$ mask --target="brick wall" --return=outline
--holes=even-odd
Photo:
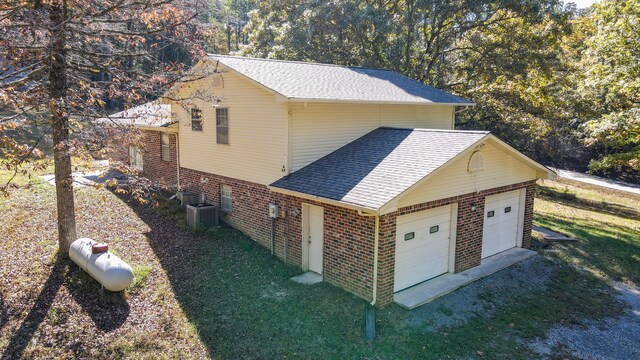
[[[158,181],[162,184],[171,187],[176,186],[177,182],[176,144],[176,138],[177,134],[169,134],[170,145],[169,150],[169,161],[162,160],[161,145],[161,131],[151,131],[147,130],[142,132],[143,137],[141,143],[144,144],[143,153],[143,175],[149,179]]]
[[[535,180],[487,190],[429,202],[401,208],[392,213],[381,216],[380,223],[379,241],[378,296],[378,306],[385,306],[393,301],[393,287],[395,256],[395,224],[398,216],[456,203],[458,203],[458,214],[456,232],[455,265],[455,272],[460,272],[480,264],[481,260],[483,224],[484,218],[484,201],[487,196],[519,189],[526,188],[526,194],[522,247],[529,248],[531,241],[531,229],[532,223]],[[471,205],[474,201],[477,207],[475,211],[471,211]]]
[[[335,285],[366,299],[370,299],[372,291],[373,247],[375,223],[374,217],[363,217],[353,210],[270,192],[266,186],[189,169],[181,168],[181,186],[187,190],[206,194],[208,202],[220,206],[220,189],[223,184],[232,187],[232,211],[222,216],[224,221],[253,239],[268,249],[271,249],[271,220],[268,214],[268,207],[270,203],[278,204],[280,210],[285,212],[285,218],[275,219],[275,255],[286,262],[298,266],[302,266],[302,203],[317,205],[324,208],[324,239],[323,272],[324,281]]]
[[[324,281],[340,287],[369,301],[372,297],[375,218],[360,216],[357,211],[290,196],[270,192],[266,186],[189,169],[181,168],[181,186],[191,191],[206,193],[207,201],[220,206],[220,189],[223,184],[231,186],[233,197],[232,212],[223,215],[223,220],[267,248],[271,250],[271,220],[268,215],[269,203],[277,203],[280,210],[285,212],[285,218],[278,218],[275,222],[275,255],[286,262],[298,266],[302,266],[302,203],[324,207],[324,239],[323,272]],[[523,247],[529,247],[535,181],[507,186],[406,207],[380,217],[377,305],[383,307],[392,302],[395,258],[396,220],[398,216],[458,202],[457,235],[455,261],[455,271],[459,272],[480,264],[482,244],[482,229],[484,217],[484,200],[486,196],[523,188],[527,189],[523,243]],[[474,201],[478,208],[472,212],[471,205]]]

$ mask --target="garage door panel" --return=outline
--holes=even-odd
[[[448,263],[450,247],[449,242],[451,218],[451,205],[398,217],[396,225],[396,255],[395,268],[394,291],[398,291],[439,275],[448,271]],[[405,241],[405,234],[412,234],[413,238]],[[437,231],[429,232],[436,225]]]
[[[520,198],[520,190],[489,196],[485,200],[485,206],[483,232],[482,254],[482,258],[488,257],[516,246],[518,233],[521,224],[519,224]],[[491,211],[493,216],[489,217]]]
[[[430,251],[422,253],[418,252],[407,252],[399,254],[404,259],[403,263],[408,264],[404,266],[411,267],[408,265],[414,261],[421,262],[418,260],[427,261],[433,261],[439,259],[444,256],[448,255],[449,247],[430,248]]]

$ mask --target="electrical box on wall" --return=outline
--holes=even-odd
[[[269,204],[269,217],[272,218],[278,218],[279,214],[278,205],[276,204]]]

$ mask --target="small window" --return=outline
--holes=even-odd
[[[231,212],[232,210],[232,190],[231,186],[227,185],[222,185],[221,192],[221,209],[226,212]]]
[[[224,108],[217,108],[216,111],[216,136],[217,144],[229,144],[229,114],[228,109]]]
[[[507,213],[511,212],[511,206],[507,206],[509,207],[505,207],[504,212]]]
[[[431,226],[429,230],[430,235],[431,234],[435,233],[439,231],[439,225],[434,225],[436,226]]]
[[[492,211],[488,211],[487,213],[487,217],[489,218],[494,217],[495,213],[493,210]]]
[[[169,135],[165,133],[161,133],[161,159],[164,161],[169,161],[170,159],[170,144]]]
[[[415,238],[415,232],[409,232],[404,235],[404,240],[406,241],[411,240]]]
[[[202,131],[202,112],[203,111],[198,108],[192,108],[191,111],[191,122],[192,130],[195,131]]]

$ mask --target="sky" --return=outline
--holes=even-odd
[[[594,3],[598,1],[596,0],[565,0],[565,4],[566,3],[572,2],[576,4],[578,8],[584,8],[588,7]]]

